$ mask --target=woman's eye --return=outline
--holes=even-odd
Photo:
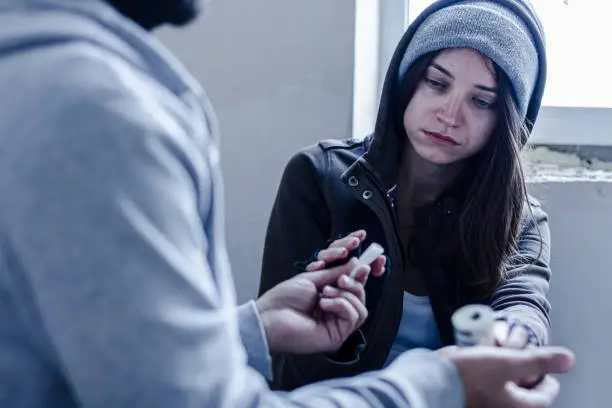
[[[435,89],[441,90],[444,89],[446,85],[442,82],[435,80],[431,78],[425,77],[425,82],[431,87]]]
[[[481,108],[488,109],[492,107],[494,103],[481,98],[476,97],[476,98],[473,99],[477,107]]]

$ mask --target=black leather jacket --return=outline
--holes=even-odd
[[[380,243],[385,249],[389,263],[384,278],[370,278],[366,286],[367,305],[369,316],[364,326],[345,343],[339,352],[333,355],[273,355],[275,387],[286,390],[324,379],[349,376],[382,367],[396,335],[402,312],[404,262],[406,258],[398,235],[392,188],[395,184],[403,143],[390,129],[389,108],[396,81],[397,66],[414,31],[415,21],[401,41],[391,61],[384,88],[374,134],[362,141],[348,140],[327,140],[306,148],[292,157],[285,169],[269,221],[264,250],[260,294],[297,273],[296,261],[304,261],[303,265],[332,240],[358,229],[366,229],[368,236],[362,248],[372,241]],[[531,330],[533,339],[539,344],[548,342],[550,305],[546,298],[551,272],[549,266],[549,230],[546,215],[537,201],[529,196],[529,206],[525,207],[518,245],[520,257],[509,259],[504,280],[491,297],[483,298],[457,280],[457,270],[462,266],[451,254],[434,251],[438,237],[443,235],[446,217],[452,217],[460,202],[453,191],[448,191],[434,204],[418,210],[415,216],[415,249],[420,255],[426,285],[442,342],[447,345],[454,342],[450,317],[455,310],[468,303],[487,303],[502,315],[521,322]],[[543,73],[531,102],[527,119],[532,125],[537,116],[543,89]],[[541,44],[540,25],[520,1],[517,6]],[[426,14],[457,0],[435,2]],[[540,58],[545,65],[545,56],[542,47]]]

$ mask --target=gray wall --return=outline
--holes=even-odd
[[[602,408],[611,406],[609,388],[612,369],[612,348],[609,343],[612,336],[612,293],[612,269],[608,260],[612,249],[612,183],[572,182],[558,183],[552,182],[532,186],[533,193],[541,199],[549,215],[552,240],[552,264],[553,276],[549,298],[552,304],[553,343],[570,346],[577,354],[577,363],[574,371],[562,378],[562,393],[555,408]]]
[[[163,30],[160,36],[204,85],[217,110],[222,134],[221,146],[226,195],[228,245],[236,282],[239,300],[245,300],[256,295],[265,227],[284,165],[299,148],[326,138],[349,137],[351,128],[354,10],[353,0],[312,0],[308,1],[282,0],[218,0],[212,2],[197,23],[185,30]]]
[[[353,33],[354,4],[348,0],[313,0],[309,1],[275,0],[216,0],[197,24],[183,31],[165,30],[159,34],[204,84],[218,111],[222,132],[222,155],[226,184],[228,242],[240,301],[255,296],[265,227],[283,165],[298,148],[323,138],[347,136],[350,132],[352,97]],[[562,379],[563,389],[557,408],[607,407],[607,374],[612,370],[612,347],[606,346],[612,335],[612,322],[608,314],[612,309],[612,279],[605,256],[612,250],[609,236],[612,229],[612,185],[605,183],[568,182],[539,184],[532,187],[536,195],[543,199],[551,218],[554,276],[550,296],[553,306],[554,342],[571,346],[578,354],[577,370]]]

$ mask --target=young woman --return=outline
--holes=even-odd
[[[262,293],[287,278],[293,266],[315,268],[330,259],[330,251],[321,251],[330,241],[360,229],[368,232],[361,248],[350,248],[350,236],[334,243],[332,247],[348,248],[354,256],[372,241],[385,247],[387,272],[383,278],[371,279],[366,287],[369,316],[364,325],[335,353],[327,355],[274,356],[276,387],[288,389],[325,378],[348,376],[384,366],[405,350],[421,347],[435,349],[454,343],[451,314],[461,306],[473,303],[489,304],[497,313],[502,327],[508,332],[515,327],[521,328],[525,344],[539,345],[548,342],[550,305],[545,296],[550,283],[548,218],[535,200],[528,196],[519,157],[540,109],[546,74],[546,63],[542,26],[530,5],[521,0],[486,0],[474,1],[438,0],[415,19],[399,43],[388,68],[374,133],[363,140],[327,140],[301,150],[290,160],[284,172],[267,231],[260,289]],[[342,261],[347,257],[336,250],[335,258]]]

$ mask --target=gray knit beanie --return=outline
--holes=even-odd
[[[514,12],[494,2],[483,0],[467,0],[438,10],[425,19],[416,31],[407,48],[399,67],[400,82],[410,65],[422,55],[447,48],[468,47],[476,50],[488,57],[498,65],[510,79],[513,88],[518,110],[522,118],[525,117],[538,74],[538,54],[532,37],[527,27]]]

